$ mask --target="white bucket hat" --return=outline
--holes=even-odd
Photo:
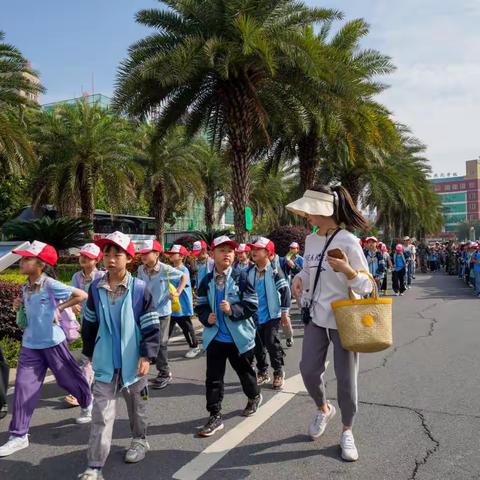
[[[303,217],[307,215],[319,215],[329,217],[333,216],[335,211],[334,207],[335,197],[333,194],[324,193],[311,190],[306,190],[303,197],[287,205],[286,209],[294,213]]]

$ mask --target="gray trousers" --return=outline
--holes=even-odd
[[[143,389],[148,385],[147,377],[143,377],[137,382],[127,388],[121,388],[121,380],[119,374],[115,374],[111,383],[106,383],[95,381],[92,389],[94,400],[93,405],[91,429],[87,455],[88,463],[88,467],[103,467],[110,452],[113,427],[116,415],[116,406],[117,400],[121,392],[126,402],[132,435],[136,439],[145,439],[147,430],[147,401],[143,399],[140,394]]]
[[[337,330],[323,328],[316,325],[311,321],[305,328],[300,369],[306,389],[319,408],[326,403],[326,396],[324,378],[326,360],[329,346],[332,341],[334,348],[334,369],[337,381],[337,399],[341,413],[343,425],[349,427],[353,425],[354,418],[357,411],[358,401],[357,383],[358,375],[358,354],[346,350],[342,347]]]
[[[170,321],[171,317],[169,316],[159,317],[160,323],[160,346],[158,354],[156,361],[156,367],[158,371],[160,376],[164,377],[168,377],[170,374],[170,370],[168,360],[168,347],[169,335]]]

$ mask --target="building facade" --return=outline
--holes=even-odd
[[[472,160],[466,162],[466,176],[436,176],[431,179],[435,193],[441,198],[443,208],[444,220],[444,233],[452,233],[456,232],[459,224],[464,222],[480,220],[480,159]]]

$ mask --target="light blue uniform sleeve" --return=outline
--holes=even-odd
[[[66,300],[72,295],[74,287],[65,284],[61,282],[56,280],[50,279],[48,285],[48,286],[52,293],[55,299],[60,300]]]
[[[175,281],[179,280],[183,277],[184,273],[184,272],[173,267],[169,265],[165,264],[165,272],[168,272],[168,276],[170,280],[175,280]]]

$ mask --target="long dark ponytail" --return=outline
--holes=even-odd
[[[369,226],[367,221],[355,204],[349,192],[341,185],[331,187],[323,185],[319,185],[312,188],[315,191],[329,194],[334,196],[335,202],[334,200],[335,210],[334,217],[338,224],[344,224],[347,229],[367,230]]]

